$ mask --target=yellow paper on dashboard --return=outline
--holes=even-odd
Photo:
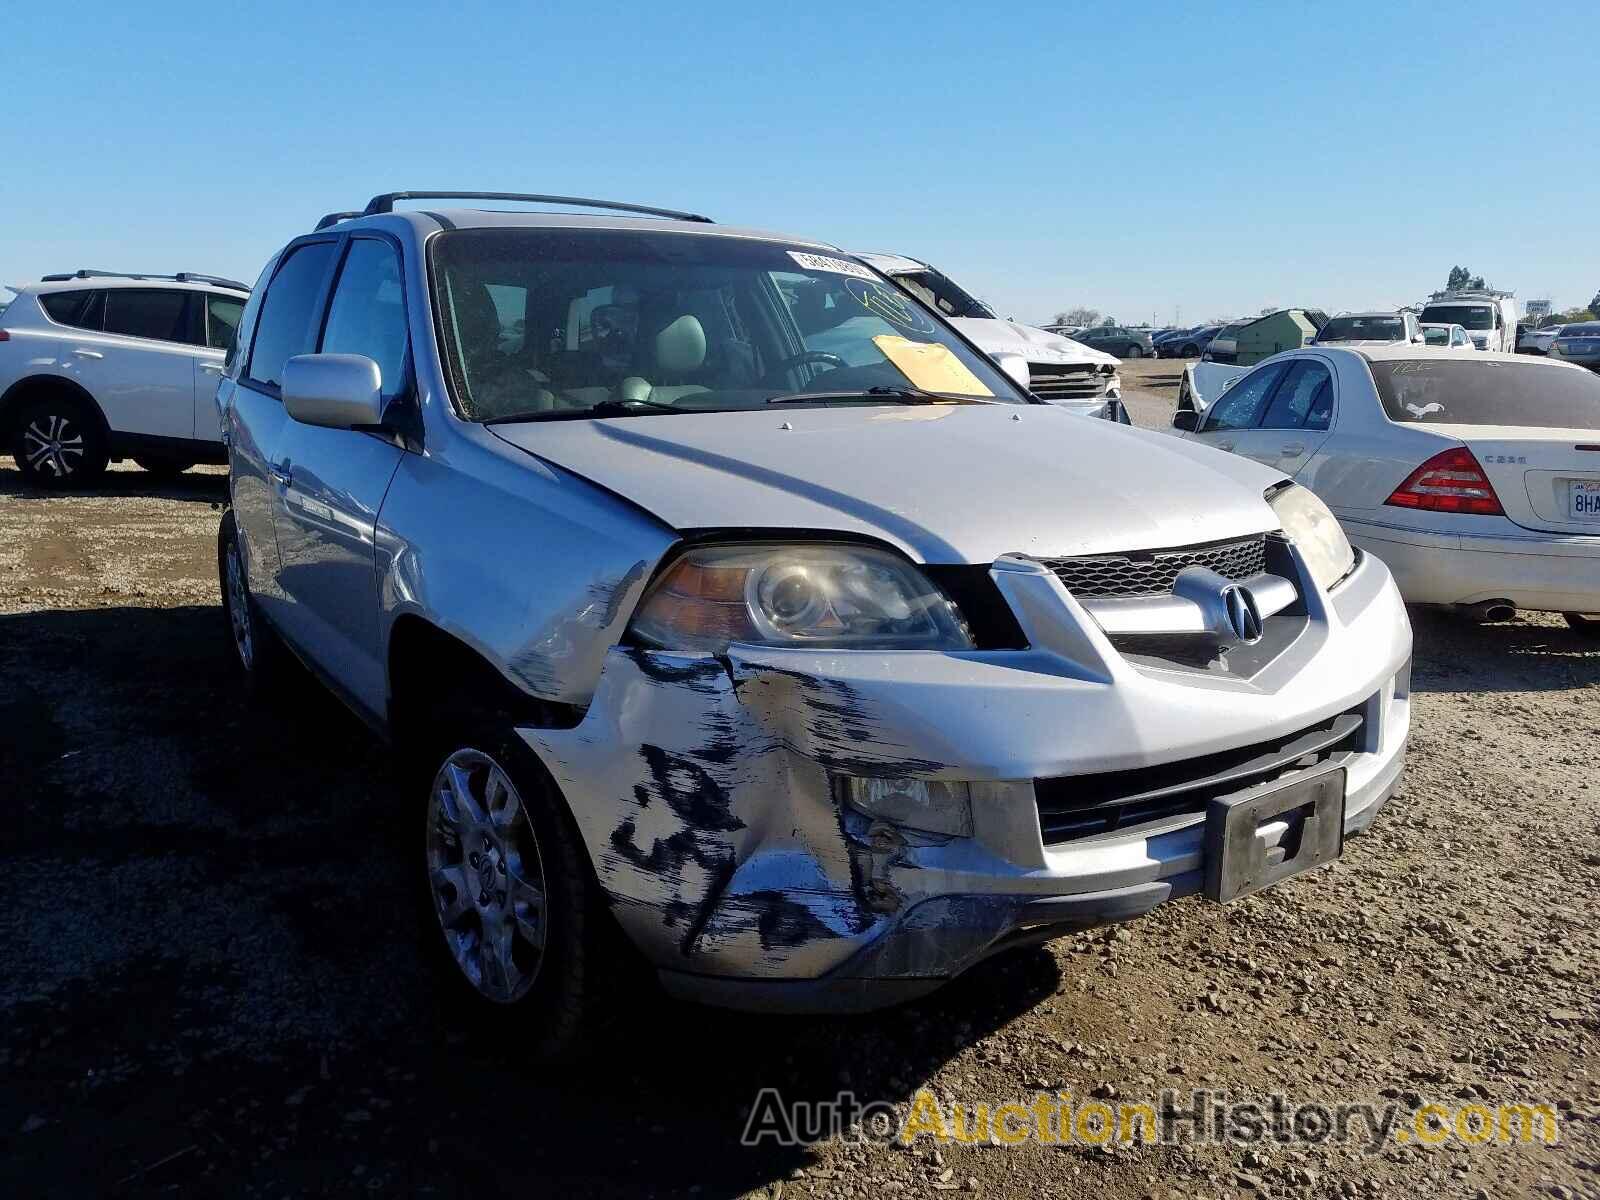
[[[885,334],[873,337],[873,342],[885,356],[916,388],[930,392],[985,397],[992,397],[993,393],[949,348],[941,344],[916,342],[897,335]]]

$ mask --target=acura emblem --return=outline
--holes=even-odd
[[[1232,584],[1222,591],[1223,608],[1234,636],[1243,644],[1253,644],[1259,641],[1263,634],[1263,623],[1253,595],[1245,588]]]

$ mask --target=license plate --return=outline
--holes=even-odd
[[[1573,520],[1582,521],[1600,522],[1600,481],[1586,480],[1569,480],[1569,512]]]
[[[1301,774],[1288,783],[1268,783],[1210,801],[1206,826],[1206,896],[1225,904],[1290,876],[1337,859],[1342,852],[1345,808],[1345,768],[1328,767]]]

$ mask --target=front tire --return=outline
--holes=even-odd
[[[599,1018],[606,989],[600,979],[616,963],[617,949],[607,938],[609,917],[591,874],[587,851],[555,786],[533,754],[510,729],[489,723],[451,738],[433,755],[426,800],[424,872],[430,936],[448,1000],[468,1025],[503,1024],[505,1035],[537,1060],[566,1057],[582,1047]]]
[[[90,485],[102,475],[109,460],[109,449],[99,424],[79,400],[63,395],[36,400],[23,406],[12,432],[11,451],[25,482],[37,488],[56,490]]]
[[[1143,357],[1143,350],[1139,345],[1133,344],[1128,347],[1124,357],[1128,359],[1139,359]]]
[[[1570,628],[1581,635],[1590,638],[1600,638],[1600,614],[1587,614],[1575,612],[1565,612],[1563,616]]]

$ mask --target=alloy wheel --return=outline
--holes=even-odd
[[[427,813],[427,868],[433,905],[450,955],[469,984],[487,1000],[507,1005],[523,997],[534,983],[543,960],[547,933],[545,880],[537,838],[521,798],[508,773],[492,757],[474,749],[459,749],[449,756],[434,778]]]
[[[83,463],[85,451],[84,436],[71,417],[57,412],[43,412],[34,417],[23,430],[23,457],[28,467],[39,474],[48,474],[59,480],[70,478]]]

